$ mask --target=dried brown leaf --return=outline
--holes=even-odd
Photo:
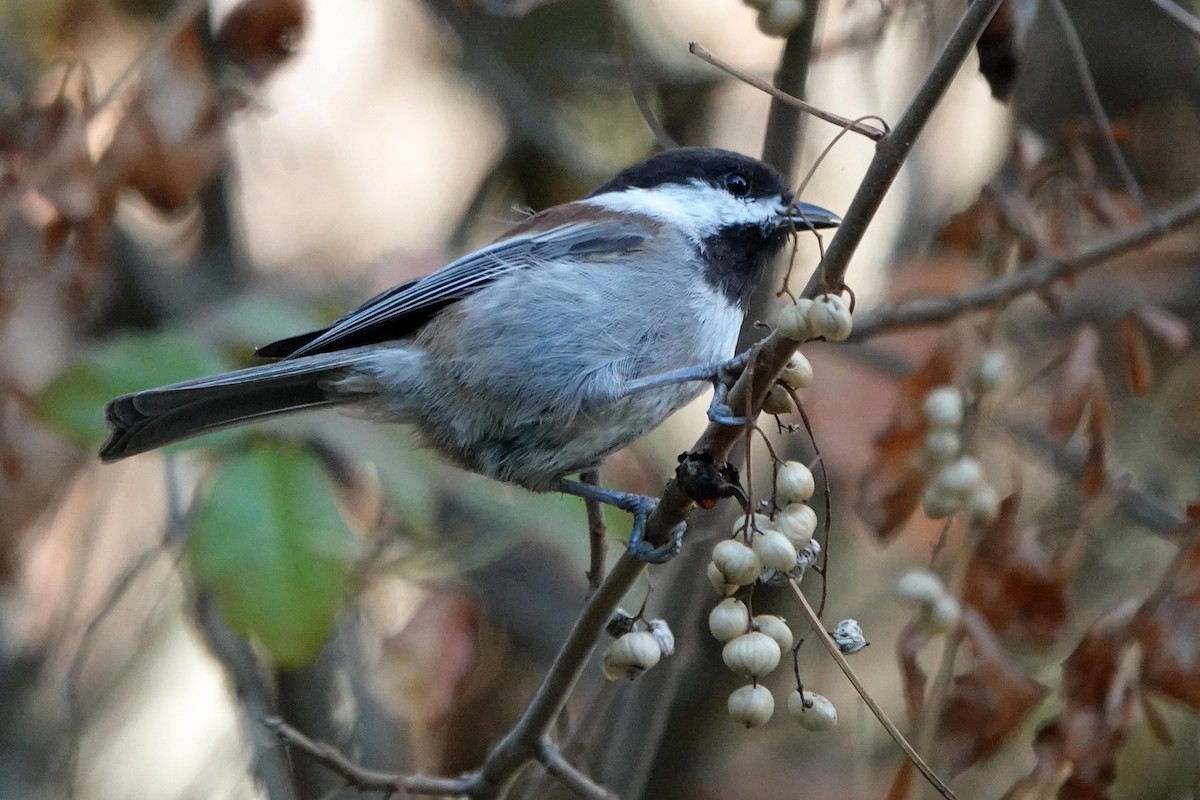
[[[1051,402],[1049,432],[1064,444],[1074,433],[1082,420],[1088,401],[1092,395],[1094,383],[1101,375],[1098,364],[1099,336],[1093,326],[1084,326],[1079,332],[1063,367]]]
[[[1098,378],[1093,382],[1087,426],[1088,451],[1085,457],[1082,484],[1086,496],[1094,497],[1103,491],[1108,482],[1106,462],[1107,441],[1112,425],[1112,411],[1107,389],[1103,381]]]
[[[1135,629],[1137,639],[1143,651],[1141,666],[1141,681],[1145,688],[1155,690],[1195,708],[1200,708],[1200,536],[1193,534],[1188,544],[1177,556],[1160,586],[1138,612]]]
[[[898,661],[900,665],[906,709],[909,719],[915,724],[919,721],[924,705],[927,680],[927,675],[917,661],[918,653],[931,641],[932,635],[914,619],[901,631],[896,644]]]
[[[1058,641],[1068,625],[1070,617],[1066,594],[1067,583],[1071,570],[1065,559],[1056,558],[1046,551],[1038,540],[1036,527],[1017,528],[1015,519],[1020,497],[1014,493],[1002,502],[999,517],[983,534],[970,556],[965,577],[963,603],[978,611],[1002,641],[1012,644],[1048,646]]]
[[[1005,653],[999,642],[980,615],[969,609],[963,615],[962,628],[974,649],[973,669],[955,676],[940,715],[934,745],[936,763],[946,764],[951,776],[994,754],[1018,729],[1028,714],[1046,696],[1047,688],[1033,679]]]
[[[952,382],[956,348],[953,338],[948,338],[932,352],[918,369],[899,384],[895,409],[891,423],[876,439],[876,459],[859,481],[856,512],[882,541],[892,537],[919,505],[926,476],[918,460],[918,453],[928,426],[921,409],[924,397],[931,388]]]
[[[1148,349],[1142,329],[1132,314],[1121,317],[1120,324],[1124,358],[1131,390],[1135,395],[1144,396],[1149,394],[1153,381],[1153,370]]]
[[[102,170],[136,191],[155,207],[164,212],[177,211],[189,203],[212,178],[220,165],[224,151],[222,117],[216,88],[208,72],[201,44],[195,32],[188,28],[174,39],[168,52],[148,66],[139,91],[128,106],[101,161]]]
[[[1133,315],[1145,330],[1161,341],[1171,350],[1177,353],[1186,350],[1191,342],[1190,329],[1187,322],[1169,311],[1160,307],[1152,305],[1141,305],[1134,309]]]

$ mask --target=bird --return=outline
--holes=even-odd
[[[197,435],[284,414],[334,406],[377,420],[413,425],[420,442],[462,468],[537,492],[558,491],[617,506],[634,515],[627,551],[645,561],[662,562],[678,551],[682,529],[668,545],[652,548],[641,536],[654,500],[570,479],[641,437],[726,375],[752,290],[794,230],[835,227],[841,220],[825,208],[796,201],[780,173],[761,161],[726,149],[687,147],[663,151],[625,169],[581,199],[545,209],[514,224],[503,236],[427,275],[380,293],[324,328],[281,339],[255,350],[269,363],[115,397],[105,408],[111,434],[100,450],[101,461],[112,462]],[[728,419],[716,396],[709,417]]]

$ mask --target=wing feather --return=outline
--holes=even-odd
[[[258,355],[287,359],[391,340],[411,335],[442,307],[463,299],[504,275],[519,270],[536,269],[539,265],[565,258],[587,259],[615,256],[638,249],[654,234],[651,227],[627,216],[602,218],[596,221],[583,221],[577,217],[540,230],[534,225],[522,225],[522,232],[469,254],[420,279],[383,292],[337,320],[327,328],[274,342],[259,349]],[[551,210],[562,213],[569,206]],[[528,222],[537,223],[538,216]]]

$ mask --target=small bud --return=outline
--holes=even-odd
[[[931,428],[924,438],[922,451],[927,464],[932,467],[942,467],[954,460],[961,448],[961,439],[957,430],[948,428]]]
[[[964,404],[961,392],[955,386],[941,386],[931,389],[925,396],[922,408],[924,415],[930,426],[935,428],[956,429],[962,424],[964,417]]]
[[[925,570],[913,570],[904,574],[896,584],[896,593],[902,600],[923,605],[931,604],[946,595],[946,589],[940,577],[933,573]]]
[[[798,342],[803,342],[815,337],[810,320],[810,311],[813,305],[813,301],[802,297],[793,304],[784,307],[777,318],[776,329],[780,335]]]
[[[828,699],[821,695],[807,691],[802,692],[798,690],[792,692],[787,699],[788,712],[807,730],[814,732],[825,732],[833,729],[837,723],[837,714],[836,709]]]
[[[822,336],[827,340],[833,342],[843,341],[851,335],[853,326],[852,317],[848,308],[845,303],[839,296],[832,294],[824,294],[815,299],[811,310],[808,315],[813,335]]]
[[[842,652],[846,654],[851,654],[862,650],[869,644],[859,623],[853,619],[847,619],[840,622],[830,634],[834,641]]]
[[[748,728],[756,727],[768,721],[774,712],[774,698],[766,687],[759,685],[746,685],[734,691],[730,696],[728,702],[728,712],[734,720]]]
[[[957,627],[961,614],[961,607],[958,601],[952,596],[946,594],[924,608],[920,618],[923,627],[930,632],[936,634],[948,633]]]
[[[995,390],[1003,380],[1005,369],[1005,357],[1002,351],[995,349],[988,349],[982,353],[972,365],[969,372],[969,380],[972,388],[979,394],[983,394]]]
[[[741,588],[739,585],[727,582],[724,576],[716,566],[715,564],[710,561],[707,566],[706,573],[710,583],[718,595],[725,597],[731,596]]]
[[[742,635],[728,642],[723,649],[722,656],[727,667],[736,673],[753,678],[761,677],[772,671],[778,664],[782,655],[780,646],[775,640],[761,632],[751,632]]]
[[[796,390],[807,388],[813,383],[814,375],[812,366],[808,359],[797,350],[792,356],[780,376],[787,385]]]
[[[714,547],[712,561],[728,583],[736,584],[742,586],[752,583],[757,579],[762,568],[762,564],[757,554],[748,546],[736,539],[728,539],[720,542]]]
[[[796,567],[797,549],[783,533],[773,530],[769,530],[755,537],[752,547],[764,567],[783,572],[788,572]]]
[[[673,654],[675,650],[675,638],[667,622],[662,619],[652,619],[647,624],[647,632],[656,640],[663,656],[668,656]]]
[[[1000,506],[1000,500],[994,488],[985,483],[980,483],[971,493],[964,506],[964,512],[971,525],[978,527],[986,527],[991,525],[999,518]]]
[[[965,501],[973,490],[983,482],[984,476],[982,467],[976,459],[968,456],[959,459],[943,468],[936,477],[933,484],[940,493]]]
[[[813,474],[806,465],[795,461],[789,461],[780,466],[776,479],[776,488],[778,493],[788,501],[804,501],[812,497],[815,490],[815,482]]]
[[[750,619],[749,611],[745,604],[734,598],[727,598],[716,605],[710,613],[708,621],[710,633],[719,641],[728,642],[748,632]]]
[[[642,672],[658,663],[662,655],[662,651],[655,637],[648,632],[640,631],[624,635],[613,642],[603,656],[603,672],[608,680],[617,680],[623,678],[634,678]]]
[[[791,398],[783,387],[776,385],[771,387],[764,399],[762,407],[762,412],[773,415],[779,415],[791,413],[796,410]]]
[[[925,488],[922,497],[922,506],[925,513],[930,519],[943,519],[957,512],[962,506],[962,498],[942,491],[936,482]]]
[[[805,548],[811,540],[817,528],[818,522],[815,511],[805,503],[790,503],[780,512],[775,524],[778,529],[785,535],[797,550]]]
[[[790,651],[794,643],[793,633],[790,628],[781,617],[765,614],[756,616],[752,619],[751,624],[757,630],[773,639],[779,646],[782,651]]]

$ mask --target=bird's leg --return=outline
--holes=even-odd
[[[708,411],[709,419],[720,424],[737,426],[744,425],[746,421],[744,417],[735,416],[725,401],[729,390],[749,361],[749,351],[737,355],[727,361],[689,367],[668,372],[627,381],[620,387],[620,397],[626,397],[648,390],[664,386],[696,381],[708,381],[714,383],[714,396]]]
[[[746,417],[736,415],[727,402],[728,393],[749,362],[750,350],[720,365],[716,374],[713,378],[714,394],[707,413],[710,421],[729,426],[743,426],[748,422]]]
[[[557,491],[613,506],[632,514],[634,518],[627,546],[628,555],[648,563],[659,564],[664,563],[679,553],[687,523],[681,523],[673,532],[668,542],[656,548],[647,543],[644,538],[646,521],[657,505],[657,500],[646,496],[623,492],[561,478],[554,487]]]

